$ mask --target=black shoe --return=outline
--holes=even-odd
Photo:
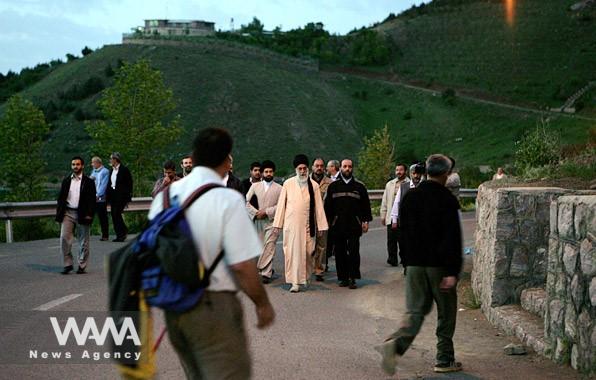
[[[85,274],[86,272],[84,268],[79,267],[76,273],[77,274]]]
[[[349,285],[349,289],[357,289],[357,287],[356,283],[354,279],[352,279],[351,281],[350,279]]]
[[[321,282],[325,281],[324,280],[323,276],[321,275],[315,275],[315,280]]]
[[[388,264],[394,267],[398,266],[398,264],[396,260],[388,259],[387,261],[387,265]]]
[[[339,284],[340,287],[345,287],[349,286],[349,282],[346,280],[342,280],[344,281],[340,281]]]
[[[59,272],[64,275],[69,274],[72,270],[73,272],[73,267],[74,266],[70,265],[65,267],[64,266],[63,271]]]
[[[439,363],[434,366],[434,372],[441,373],[457,372],[462,370],[463,368],[462,363],[460,362],[452,361],[454,362],[444,363]]]
[[[126,240],[126,236],[124,237],[118,237],[112,240],[114,242],[124,242]]]
[[[262,283],[265,284],[269,284],[273,281],[272,280],[270,277],[262,276]]]
[[[109,237],[105,236],[103,237],[102,238],[101,236],[100,241],[108,241],[109,239]]]

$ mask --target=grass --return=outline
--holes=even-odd
[[[401,17],[376,27],[392,36],[401,53],[394,63],[394,69],[398,76],[428,83],[437,82],[448,86],[469,88],[517,102],[539,106],[560,106],[567,97],[596,77],[596,7],[582,12],[573,12],[568,9],[577,0],[527,0],[515,2],[515,17],[511,25],[506,22],[504,1],[471,0],[455,2],[442,1],[443,6],[426,7],[427,13],[414,17]]]

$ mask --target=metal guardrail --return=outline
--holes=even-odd
[[[55,216],[57,203],[56,201],[42,201],[38,202],[16,202],[0,203],[0,220],[5,220],[6,230],[6,239],[7,243],[13,243],[13,233],[12,220],[45,217],[51,217]],[[152,201],[152,197],[140,197],[133,198],[124,212],[132,212],[149,211]],[[460,198],[476,198],[478,189],[460,189]],[[367,191],[371,200],[381,200],[383,195],[384,190],[376,189]],[[108,205],[108,211],[111,209]]]

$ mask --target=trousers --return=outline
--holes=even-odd
[[[72,244],[73,245],[75,230],[77,235],[77,240],[79,245],[77,258],[79,267],[84,270],[87,265],[89,254],[90,225],[83,225],[78,223],[77,210],[75,209],[67,209],[65,213],[64,218],[61,224],[60,239],[60,244],[64,266],[73,266]]]

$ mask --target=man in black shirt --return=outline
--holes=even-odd
[[[383,369],[390,374],[394,374],[397,357],[405,353],[418,333],[426,315],[431,311],[433,302],[437,304],[438,322],[436,333],[438,339],[436,361],[434,371],[442,373],[462,370],[462,364],[455,361],[454,350],[452,339],[455,331],[457,310],[457,297],[456,286],[462,263],[462,236],[458,201],[444,185],[451,170],[451,161],[444,155],[431,155],[426,162],[428,180],[420,183],[418,187],[408,191],[403,200],[400,209],[401,244],[403,264],[407,269],[406,280],[406,315],[398,331],[377,348],[383,356]]]
[[[337,180],[329,185],[325,201],[325,211],[329,225],[330,231],[335,246],[336,266],[339,285],[343,287],[347,286],[351,289],[357,289],[355,280],[361,278],[360,269],[359,240],[362,234],[368,232],[368,223],[373,219],[367,190],[363,183],[356,180],[353,176],[353,162],[349,159],[343,159],[341,165],[341,173]]]

